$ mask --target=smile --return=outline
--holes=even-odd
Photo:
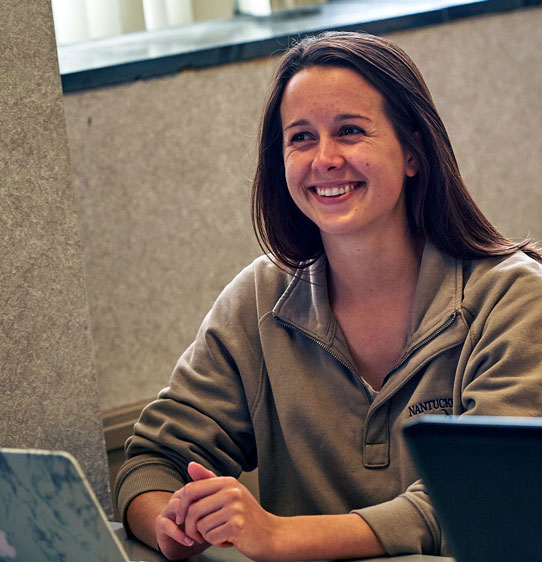
[[[333,197],[345,194],[350,192],[359,187],[363,186],[366,182],[360,181],[362,182],[356,182],[345,184],[338,186],[328,187],[312,186],[311,188],[317,195],[325,197]]]

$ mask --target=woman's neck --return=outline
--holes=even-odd
[[[403,234],[395,240],[385,239],[376,239],[364,242],[343,240],[340,244],[324,242],[329,268],[327,275],[331,302],[343,301],[376,301],[389,298],[394,295],[406,292],[413,296],[417,281],[423,247],[423,243]]]

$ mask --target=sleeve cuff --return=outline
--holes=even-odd
[[[441,547],[440,528],[435,528],[434,517],[429,517],[404,495],[383,503],[350,512],[356,513],[366,521],[377,536],[387,553],[392,556],[412,553],[440,555]]]
[[[129,535],[132,535],[126,518],[126,512],[131,501],[137,496],[143,493],[153,491],[159,491],[174,492],[183,486],[185,482],[182,479],[180,474],[168,465],[158,461],[153,461],[147,460],[144,464],[140,464],[134,467],[120,476],[116,484],[116,493],[115,497],[119,513],[124,527]]]

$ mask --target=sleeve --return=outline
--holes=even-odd
[[[437,516],[422,481],[418,480],[410,485],[404,493],[386,502],[354,511],[366,521],[378,537],[387,553],[391,556],[414,553],[447,556],[452,555],[439,525]]]
[[[488,260],[473,273],[465,288],[462,314],[469,328],[468,335],[455,370],[454,415],[466,415],[542,417],[542,266],[520,255],[500,261],[496,267],[490,267],[493,260]],[[365,519],[380,539],[388,554],[418,553],[450,555],[449,547],[439,525],[438,519],[422,481],[418,480],[408,487],[404,493],[385,503],[353,511]]]
[[[171,376],[169,385],[159,393],[158,398],[144,409],[125,448],[127,460],[121,468],[116,482],[115,497],[122,519],[126,523],[125,513],[131,500],[141,493],[158,490],[174,492],[188,480],[186,469],[189,462],[197,461],[218,474],[238,476],[242,470],[252,470],[256,465],[256,449],[247,394],[252,384],[257,384],[261,361],[258,343],[258,327],[253,284],[250,272],[246,270],[223,291],[204,320],[194,342],[180,358]]]
[[[465,315],[471,315],[470,329],[471,349],[465,348],[458,365],[458,372],[461,376],[454,398],[460,408],[457,413],[463,415],[510,416],[542,416],[542,266],[532,260],[517,262],[523,254],[501,262],[498,266],[466,286],[470,289],[465,292]]]

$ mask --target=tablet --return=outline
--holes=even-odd
[[[443,531],[458,562],[529,562],[542,561],[542,418],[512,418],[500,417],[423,415],[405,424],[403,434],[438,515]]]

